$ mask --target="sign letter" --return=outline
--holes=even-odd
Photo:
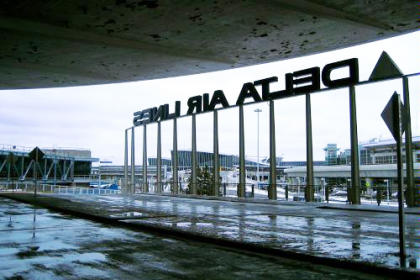
[[[221,104],[224,108],[229,107],[229,104],[222,90],[216,90],[213,95],[209,106],[211,110],[214,110],[217,104]]]
[[[271,77],[256,81],[254,81],[254,85],[256,86],[261,85],[262,87],[262,99],[265,100],[269,100],[270,98],[270,86],[269,88],[270,83],[279,81],[277,80],[279,79],[275,76]]]
[[[194,109],[196,113],[200,113],[202,110],[202,97],[200,96],[193,96],[195,97],[190,97],[187,102],[188,108],[187,114],[190,115],[194,113]]]
[[[315,67],[293,72],[293,78],[297,78],[293,80],[293,84],[296,85],[307,84],[299,87],[295,87],[293,90],[294,93],[307,93],[311,91],[315,91],[320,89],[320,68],[318,67]]]
[[[355,85],[359,80],[358,58],[353,58],[346,60],[332,63],[328,64],[323,68],[322,73],[322,80],[325,86],[332,88],[346,86]],[[335,80],[331,80],[331,72],[334,70],[343,67],[349,67],[349,75],[348,77]]]
[[[243,84],[243,86],[239,96],[237,100],[236,105],[240,105],[244,104],[244,100],[251,97],[253,98],[255,102],[261,101],[261,98],[253,83],[248,82],[248,83]]]

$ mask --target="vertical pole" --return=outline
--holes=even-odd
[[[177,120],[178,119],[174,118],[173,127],[173,160],[172,164],[173,170],[173,184],[172,193],[174,194],[178,194],[178,157],[177,138]]]
[[[54,186],[56,186],[57,178],[57,159],[55,155],[54,160]]]
[[[20,178],[23,178],[24,173],[25,175],[24,164],[25,158],[23,154],[21,157],[21,174]]]
[[[275,131],[275,119],[274,106],[274,102],[272,99],[269,103],[269,108],[270,138],[270,143],[269,141],[270,149],[270,176],[268,192],[268,198],[273,200],[277,200],[277,196],[276,167],[276,154]]]
[[[126,129],[125,132],[125,139],[124,156],[124,182],[123,191],[124,193],[128,193],[128,129]]]
[[[147,127],[145,123],[143,126],[143,186],[142,191],[147,193],[149,192],[147,176]]]
[[[43,176],[42,175],[43,179],[46,179],[47,169],[47,160],[45,157],[44,161]]]
[[[218,111],[214,109],[213,114],[214,118],[213,123],[213,162],[214,186],[214,190],[213,192],[214,196],[219,196],[220,165],[219,160],[219,149],[218,128]]]
[[[75,163],[74,158],[71,162],[70,173],[71,180],[73,183],[74,185],[74,167]]]
[[[402,137],[401,122],[400,118],[401,114],[400,97],[396,94],[393,100],[394,116],[394,126],[396,133],[395,138],[396,136],[397,148],[397,165],[398,187],[398,191],[399,213],[399,226],[400,264],[401,267],[405,267],[405,251],[404,214],[404,209],[403,176],[402,171],[403,165],[401,148],[402,144]]]
[[[359,168],[358,137],[357,126],[356,105],[355,90],[355,86],[350,86],[349,96],[350,110],[350,126],[351,148],[351,204],[360,204],[360,177]]]
[[[133,194],[135,193],[135,131],[133,126],[131,129],[131,178],[130,193]]]
[[[157,192],[160,193],[162,192],[162,186],[161,182],[162,178],[161,169],[162,168],[161,163],[161,123],[159,120],[157,130],[158,128],[157,135]]]
[[[256,175],[257,187],[259,187],[260,178],[259,173],[260,169],[259,168],[259,149],[260,147],[259,142],[260,138],[259,131],[259,113],[263,111],[262,110],[258,108],[253,111],[257,113],[257,170]]]
[[[62,180],[66,180],[66,161],[64,158],[63,162],[62,175]]]
[[[310,202],[314,201],[314,185],[313,164],[313,154],[312,133],[312,129],[311,106],[311,102],[310,93],[307,93],[306,96],[306,180],[305,197],[305,201]]]
[[[246,181],[245,166],[245,144],[244,137],[245,139],[244,130],[244,120],[243,105],[240,105],[239,108],[239,183],[237,193],[238,197],[245,197],[245,185]]]
[[[405,116],[405,123],[403,124],[405,127],[405,142],[406,164],[406,170],[407,190],[406,201],[408,207],[414,207],[420,205],[416,205],[415,195],[416,193],[414,189],[415,185],[414,185],[413,162],[412,141],[411,120],[410,105],[409,88],[408,77],[403,77],[403,93]]]
[[[191,194],[197,195],[197,155],[196,136],[196,116],[194,113],[192,116],[192,150],[191,159],[192,163],[191,178]]]
[[[37,172],[38,156],[38,151],[36,151],[35,156],[35,158],[33,168],[34,185],[34,196],[38,195],[37,194]]]
[[[9,185],[11,178],[11,166],[12,164],[10,160],[8,160],[7,165],[7,179]]]
[[[329,199],[328,192],[328,191],[325,186],[325,178],[321,178],[321,184],[323,192],[324,200],[327,201],[327,204]]]
[[[100,190],[101,186],[101,161],[99,161],[98,170],[98,187]]]

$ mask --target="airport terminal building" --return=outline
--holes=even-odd
[[[396,145],[395,141],[391,139],[372,139],[370,141],[359,143],[360,172],[363,189],[367,189],[378,186],[383,187],[388,185],[392,186],[396,186],[397,182]],[[316,184],[320,184],[341,185],[345,186],[349,184],[349,179],[351,175],[351,161],[349,155],[349,150],[340,151],[335,144],[329,144],[324,148],[325,154],[325,166],[314,166],[314,175]],[[412,138],[414,175],[415,185],[420,188],[420,137],[416,136]],[[304,184],[306,177],[306,167],[294,167],[284,170],[291,183],[295,184]],[[402,153],[405,154],[405,149]],[[403,156],[404,161],[406,156]]]
[[[18,183],[33,182],[35,174],[37,179],[44,184],[56,184],[67,185],[77,183],[87,183],[88,185],[92,170],[92,163],[99,160],[92,157],[90,150],[84,149],[62,148],[40,148],[44,156],[35,164],[35,160],[31,158],[31,154],[32,148],[24,147],[13,145],[2,145],[0,148],[0,180],[3,184]],[[37,173],[33,173],[35,166]]]

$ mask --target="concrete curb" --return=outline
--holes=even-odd
[[[301,253],[249,243],[201,235],[193,232],[188,232],[177,229],[169,228],[148,224],[141,224],[129,223],[124,220],[118,220],[114,218],[82,212],[74,209],[70,209],[59,205],[53,205],[45,200],[68,201],[62,198],[50,197],[40,195],[36,198],[31,194],[24,194],[0,193],[0,197],[3,197],[45,208],[66,214],[114,226],[150,232],[156,234],[174,237],[175,238],[190,241],[204,242],[216,245],[232,248],[236,250],[251,252],[264,255],[281,257],[304,261],[316,264],[331,266],[344,269],[357,270],[365,273],[396,277],[398,279],[414,279],[418,280],[420,276],[420,272],[412,269],[405,269],[394,267],[395,268],[369,263],[359,262],[347,259],[339,259],[327,257],[317,256]]]
[[[373,212],[390,213],[398,214],[398,209],[396,206],[395,209],[384,208],[380,209],[368,208],[358,208],[358,206],[352,205],[347,205],[350,206],[356,206],[354,207],[348,207],[327,205],[324,205],[316,207],[321,209],[338,210],[359,211]],[[404,208],[404,214],[416,215],[420,215],[420,211],[418,208],[412,209],[408,208]]]
[[[338,210],[361,211],[373,212],[392,213],[398,214],[398,207],[382,206],[360,205],[345,205],[325,203],[313,202],[282,201],[274,200],[263,199],[247,198],[223,197],[207,196],[189,195],[179,194],[177,195],[160,193],[162,194],[142,193],[138,193],[139,195],[162,196],[174,197],[190,199],[199,199],[216,201],[218,200],[223,201],[244,203],[259,204],[263,204],[285,206],[303,206],[301,205],[317,207],[321,209]],[[404,210],[405,214],[420,215],[420,208],[405,208]]]

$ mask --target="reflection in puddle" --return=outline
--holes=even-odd
[[[177,222],[175,225],[178,227],[183,228],[187,228],[191,226],[191,222]]]
[[[324,212],[328,215],[318,217],[316,213],[299,212],[282,215],[277,207],[252,205],[242,207],[241,204],[225,204],[219,207],[220,202],[199,201],[199,203],[213,205],[209,206],[175,201],[169,202],[165,199],[161,202],[156,197],[147,197],[152,200],[146,204],[139,200],[128,200],[128,205],[114,201],[108,202],[104,197],[100,203],[106,213],[113,214],[112,218],[124,220],[128,223],[150,224],[190,232],[238,241],[242,240],[251,243],[259,243],[265,246],[338,258],[351,258],[362,261],[379,263],[394,266],[398,256],[393,255],[398,247],[398,238],[395,225],[389,222],[383,223],[376,220],[370,223],[358,216],[340,217],[340,212]],[[3,267],[1,260],[10,265],[9,259],[17,258],[17,252],[32,252],[32,256],[19,259],[28,262],[38,261],[42,264],[44,259],[53,258],[64,258],[68,263],[67,255],[97,252],[103,255],[104,260],[78,262],[77,271],[85,267],[87,272],[99,278],[102,271],[114,271],[116,267],[123,269],[144,271],[157,264],[181,275],[192,273],[189,268],[195,260],[203,263],[202,251],[195,248],[183,248],[183,243],[176,241],[176,247],[164,249],[167,243],[151,234],[147,236],[143,233],[134,233],[91,223],[86,221],[49,213],[41,209],[35,211],[28,207],[17,207],[16,216],[1,217],[4,222],[0,226],[4,230],[13,230],[13,235],[0,235],[2,244],[10,244],[18,240],[15,250],[8,245],[4,251],[0,246],[0,279]],[[411,226],[407,228],[408,248],[418,248],[419,244],[414,237],[419,235],[415,232],[415,227]],[[418,266],[418,249],[412,249],[409,256],[407,266],[414,267]],[[183,250],[191,250],[190,259],[185,260]],[[98,203],[92,198],[84,198],[86,203]],[[119,278],[129,279],[131,275],[118,274]],[[65,271],[70,274],[75,273],[73,268]],[[235,263],[230,259],[225,259],[229,265]],[[217,254],[210,262],[221,257]],[[10,219],[13,227],[7,227]],[[148,279],[156,275],[143,276]],[[48,244],[54,244],[51,248],[47,248]],[[33,250],[34,246],[39,246],[38,250]],[[43,278],[54,278],[54,274],[47,277]],[[226,267],[223,262],[219,267]],[[98,271],[92,272],[94,266]]]
[[[110,215],[111,218],[123,219],[136,218],[144,216],[144,214],[139,212],[126,212],[118,214]]]

